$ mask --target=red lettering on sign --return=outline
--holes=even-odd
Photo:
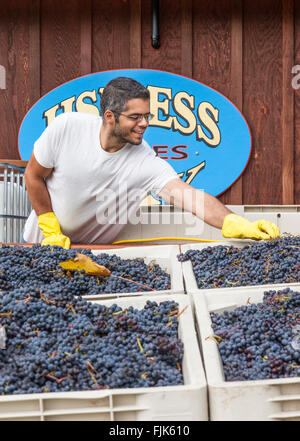
[[[184,151],[181,150],[183,149],[187,149],[187,146],[185,145],[175,145],[177,146],[173,146],[171,149],[172,152],[177,154],[180,156],[171,156],[170,159],[173,160],[180,160],[188,158],[188,153]]]
[[[168,150],[169,146],[167,145],[157,145],[152,147],[155,152],[157,157],[158,156],[162,159],[168,159],[168,156],[160,156],[163,154],[168,154]]]
[[[188,153],[184,150],[188,148],[188,146],[186,145],[176,145],[172,147],[170,149],[173,154],[172,156],[169,157],[169,146],[167,145],[155,145],[152,147],[156,154],[157,157],[158,155],[161,159],[180,160],[188,158]],[[176,156],[174,156],[175,153]]]

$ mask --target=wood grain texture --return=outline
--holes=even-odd
[[[231,88],[230,97],[232,101],[238,108],[243,113],[243,4],[242,0],[232,0],[231,45]],[[233,205],[243,205],[243,176],[241,176],[230,188],[224,198],[227,202]]]
[[[29,14],[30,14],[29,31],[29,62],[30,84],[30,100],[29,105],[31,106],[40,98],[41,88],[40,67],[41,63],[40,50],[40,0],[31,0]],[[26,113],[29,109],[26,108]]]
[[[153,48],[151,42],[151,0],[143,0],[142,5],[142,68],[155,69],[181,74],[182,63],[181,62],[181,47],[182,43],[181,26],[181,1],[176,2],[169,0],[160,1],[159,14],[160,48],[156,49]]]
[[[181,0],[181,15],[182,13],[181,22],[181,74],[190,78],[194,77],[193,76],[193,26],[192,28],[193,20],[193,0]]]
[[[296,89],[294,89],[295,109],[294,117],[295,121],[295,136],[294,145],[295,149],[294,154],[294,162],[295,166],[294,173],[294,186],[295,204],[300,204],[300,74],[300,8],[300,3],[296,0],[294,5],[295,35],[295,55],[293,65],[297,67],[297,73],[292,73],[292,66],[290,73],[290,80],[295,82]]]
[[[111,2],[107,1],[98,2],[93,0],[92,5],[92,71],[95,72],[105,70],[113,69],[113,22]]]
[[[66,0],[62,2],[59,0],[43,0],[41,3],[41,94],[43,95],[58,86],[79,76],[81,72],[81,35],[80,28],[81,30],[80,2],[71,0]]]
[[[231,0],[213,0],[208,3],[204,2],[194,2],[193,7],[193,78],[213,88],[229,97],[231,92],[231,43],[232,21],[232,9]],[[230,191],[228,191],[218,197],[225,204],[230,203]],[[202,149],[204,159],[205,157],[205,151],[208,147],[203,144]]]
[[[29,41],[29,25],[30,17],[28,5],[24,4],[21,0],[12,0],[1,5],[0,30],[0,64],[5,67],[6,75],[6,89],[0,89],[0,106],[1,110],[0,127],[1,132],[0,145],[0,156],[4,158],[19,159],[17,143],[19,127],[25,114],[26,109],[28,109],[30,104]]]
[[[294,90],[291,86],[290,75],[293,64],[294,56],[294,4],[293,0],[282,0],[282,64],[283,68],[282,87],[282,203],[287,205],[294,203]]]
[[[231,85],[231,24],[232,20],[231,15],[232,13],[230,0],[213,0],[209,2],[194,2],[193,11],[193,78],[218,90],[226,96],[230,95]]]
[[[80,62],[80,71],[81,75],[85,75],[91,73],[92,65],[92,0],[80,0]]]
[[[128,68],[130,67],[130,7],[128,1],[120,0],[115,0],[112,2],[108,0],[99,1],[93,0],[92,7],[93,14],[92,15],[92,71],[95,72],[105,70]]]
[[[139,67],[168,71],[190,77],[216,89],[232,100],[243,113],[250,126],[253,139],[253,149],[250,161],[243,175],[230,189],[220,196],[221,201],[228,204],[300,204],[300,89],[292,89],[291,82],[294,75],[291,68],[298,64],[300,73],[300,2],[293,0],[213,0],[206,2],[191,0],[161,0],[160,5],[160,27],[161,47],[157,50],[151,47],[151,0],[64,0],[11,0],[1,4],[0,27],[0,65],[5,66],[7,89],[0,91],[0,131],[0,157],[10,160],[18,159],[18,133],[22,120],[29,109],[41,96],[60,84],[82,75],[97,71]]]
[[[130,51],[130,68],[141,68],[141,55],[142,57],[141,48],[142,37],[141,20],[141,0],[129,0],[130,16],[130,33],[129,37]]]
[[[249,204],[281,204],[282,196],[281,176],[282,172],[282,129],[281,125],[282,103],[282,7],[281,0],[266,0],[262,3],[258,0],[244,0],[244,37],[243,94],[244,98],[243,105],[243,110],[252,132],[253,144],[252,156],[243,177],[243,202]]]

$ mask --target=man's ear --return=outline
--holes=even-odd
[[[106,123],[111,124],[115,122],[115,114],[110,110],[106,110],[104,114],[104,117],[103,118]]]

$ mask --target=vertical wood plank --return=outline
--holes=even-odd
[[[231,75],[231,47],[232,17],[232,7],[231,0],[212,0],[209,2],[194,2],[193,11],[193,78],[215,89],[223,94],[227,97],[230,97],[232,80]],[[219,200],[225,204],[230,204],[230,190],[218,196]],[[200,160],[205,159],[205,146],[202,147],[203,155]]]
[[[141,0],[130,0],[129,7],[130,5],[130,66],[132,68],[141,68],[141,43],[142,39],[141,24]]]
[[[118,0],[120,1],[109,2],[111,3],[113,23],[113,42],[112,65],[112,69],[120,69],[129,67],[130,49],[130,8],[127,0]]]
[[[28,4],[20,0],[10,0],[10,2],[1,2],[0,29],[0,64],[4,66],[6,78],[6,89],[0,89],[0,106],[1,110],[0,127],[1,136],[0,139],[0,155],[1,159],[15,159],[19,158],[18,145],[18,133],[21,122],[30,106],[30,66],[29,32],[30,14]]]
[[[297,72],[291,73],[290,81],[293,81],[293,85],[295,88],[294,96],[295,108],[294,118],[295,126],[295,136],[294,145],[295,149],[294,156],[295,161],[294,170],[295,199],[294,197],[295,204],[300,204],[300,74],[300,8],[300,4],[297,0],[294,5],[294,16],[295,24],[294,28],[295,34],[295,58],[293,64],[296,68]]]
[[[231,25],[232,23],[231,0],[212,0],[209,2],[194,2],[193,13],[193,78],[217,90],[227,96],[229,96],[231,89],[231,75],[230,71],[231,65]]]
[[[282,101],[282,0],[244,0],[244,30],[243,55],[244,59],[243,72],[243,112],[249,124],[253,142],[251,158],[243,176],[243,203],[257,205],[265,204],[272,205],[282,204],[282,128],[281,123]]]
[[[80,9],[81,20],[80,33],[80,67],[81,75],[83,75],[91,73],[92,67],[92,19],[91,21],[92,15],[92,9],[91,0],[81,0]]]
[[[41,90],[40,71],[40,65],[41,61],[40,52],[40,0],[31,0],[30,7],[29,39],[29,64],[30,86],[30,91],[29,95],[30,101],[30,106],[32,105],[39,99]]]
[[[182,43],[181,48],[181,71],[182,75],[192,78],[193,74],[193,29],[192,25],[193,21],[192,17],[193,15],[193,0],[181,0],[181,15],[182,13],[181,22],[181,39]]]
[[[282,0],[282,60],[283,64],[282,81],[282,204],[294,204],[294,117],[294,90],[291,85],[291,69],[294,63],[294,9],[293,0]]]
[[[41,0],[41,7],[41,93],[44,94],[55,87],[81,75],[81,62],[80,58],[81,54],[81,35],[80,31],[81,27],[80,3],[72,0]]]
[[[160,3],[159,13],[160,33],[160,42],[161,44],[159,49],[153,49],[151,42],[151,0],[143,0],[142,5],[142,68],[156,69],[170,72],[180,74],[182,73],[181,50],[182,41],[181,36],[181,2],[172,0],[161,0]]]
[[[92,15],[92,72],[98,71],[107,70],[112,68],[113,37],[113,23],[110,2],[104,1],[100,2],[96,0],[93,0],[92,7],[93,14]]]
[[[92,5],[92,71],[98,71],[128,68],[130,63],[130,9],[128,1],[118,0],[111,1],[109,0],[103,0],[100,2],[97,0],[93,0]]]
[[[232,0],[232,11],[231,34],[231,98],[234,104],[238,107],[241,112],[243,111],[243,7],[242,0]],[[239,205],[243,204],[243,177],[241,176],[232,186],[228,192],[229,194],[228,203],[234,205]]]
[[[5,7],[1,12],[0,42],[0,63],[5,72],[5,89],[0,89],[0,108],[4,110],[1,112],[0,125],[1,136],[0,141],[0,158],[8,158],[9,146],[11,144],[13,135],[12,130],[13,113],[12,104],[12,91],[11,87],[13,82],[13,75],[11,71],[11,63],[9,59],[9,26],[10,16],[7,2]]]

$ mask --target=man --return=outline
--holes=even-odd
[[[102,118],[94,115],[72,112],[60,115],[49,125],[36,142],[25,173],[26,186],[33,208],[24,228],[24,238],[26,242],[39,242],[43,245],[59,245],[68,249],[71,243],[112,243],[125,224],[121,220],[137,211],[140,202],[151,190],[168,202],[190,211],[210,225],[221,229],[224,237],[267,239],[279,237],[279,230],[273,223],[263,220],[252,223],[228,210],[222,203],[212,196],[195,189],[181,180],[175,171],[167,162],[156,156],[148,144],[142,138],[151,118],[149,90],[131,78],[119,77],[109,82],[102,92],[101,107]],[[199,195],[203,196],[203,204],[199,204]],[[108,218],[103,215],[108,212],[112,212]]]

